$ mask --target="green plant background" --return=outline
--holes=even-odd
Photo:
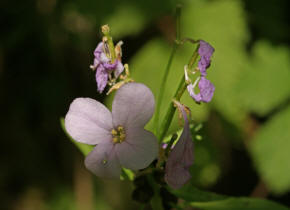
[[[1,125],[0,162],[1,166],[0,181],[1,209],[87,210],[94,209],[135,209],[140,206],[130,198],[134,186],[127,181],[109,180],[101,180],[93,176],[84,168],[82,155],[66,137],[59,125],[59,118],[65,115],[71,101],[77,97],[90,97],[104,102],[110,107],[112,96],[108,97],[97,93],[94,75],[88,67],[93,61],[93,50],[101,38],[99,27],[107,22],[110,26],[115,41],[123,39],[123,61],[129,64],[132,76],[136,81],[144,83],[151,88],[156,98],[159,93],[161,79],[170,54],[175,33],[174,20],[174,10],[176,3],[182,3],[181,30],[182,37],[206,40],[214,46],[215,51],[208,74],[216,89],[213,101],[208,104],[196,105],[186,92],[182,98],[182,102],[192,109],[192,116],[195,121],[203,124],[202,134],[204,140],[195,142],[195,163],[191,170],[193,177],[190,184],[200,188],[231,196],[249,196],[260,183],[268,199],[289,206],[290,174],[290,74],[289,25],[287,21],[287,0],[261,2],[246,0],[202,0],[177,2],[173,1],[134,1],[130,0],[88,1],[27,0],[16,4],[7,1],[0,4],[0,19],[2,24],[0,38],[0,63]],[[183,67],[188,61],[194,49],[191,44],[187,43],[178,49],[172,65],[162,104],[161,116],[163,116],[180,79],[183,75]],[[203,209],[223,209],[225,205],[231,205],[237,201],[230,199],[217,205],[209,202],[192,201],[194,206]],[[168,134],[180,129],[175,115],[174,122],[170,128]],[[153,119],[146,127],[153,130]]]

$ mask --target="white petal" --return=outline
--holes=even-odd
[[[85,160],[85,164],[87,168],[97,176],[104,178],[119,178],[121,173],[121,167],[118,159],[114,150],[114,145],[109,143],[110,144],[101,144],[97,145],[91,153],[89,153]]]
[[[124,142],[115,145],[115,150],[117,154],[119,160],[122,166],[129,169],[136,170],[145,168],[150,165],[151,162],[157,157],[158,153],[158,147],[157,138],[150,132],[140,128],[136,129],[126,130],[126,138]]]
[[[112,117],[110,111],[102,104],[95,100],[88,98],[76,98],[71,104],[68,112],[65,118],[65,126],[67,131],[73,139],[79,142],[93,145],[97,144],[101,142],[108,141],[111,139],[112,122]]]
[[[141,127],[143,128],[153,115],[155,103],[154,97],[151,91],[148,87],[143,84],[139,83],[129,83],[122,86],[117,92],[114,99],[112,107],[113,124],[116,126],[121,125],[125,127]]]
[[[115,70],[114,73],[115,78],[119,78],[117,77],[123,72],[124,68],[123,63],[122,65],[121,61],[117,60],[116,63],[117,61],[117,65]]]

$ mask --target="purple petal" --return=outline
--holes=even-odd
[[[116,63],[117,61],[117,65],[115,70],[114,73],[115,78],[119,78],[117,77],[123,72],[124,68],[124,67],[121,61],[117,60]]]
[[[201,74],[201,76],[206,76],[206,70],[209,66],[211,62],[211,57],[214,51],[214,49],[211,45],[206,42],[202,40],[200,42],[200,46],[198,50],[199,56],[200,54],[200,59],[198,63],[198,66],[200,70]]]
[[[118,90],[116,94],[112,105],[112,109],[113,123],[115,127],[121,125],[126,128],[130,128],[135,127],[143,128],[153,115],[155,103],[154,97],[151,91],[148,87],[143,84],[139,83],[129,83],[124,85]]]
[[[94,51],[94,56],[96,57],[100,56],[98,55],[103,52],[103,42],[100,42],[97,46],[95,50]]]
[[[187,87],[187,89],[190,95],[195,101],[199,103],[200,101],[201,103],[202,97],[201,99],[201,94],[200,93],[196,94],[195,95],[193,84],[189,84]]]
[[[201,78],[198,85],[200,90],[200,94],[202,99],[202,101],[207,103],[211,101],[214,93],[215,89],[214,85],[208,80],[203,77],[201,77]]]
[[[108,80],[109,73],[106,70],[102,64],[101,64],[97,67],[96,74],[96,78],[98,89],[99,92],[102,93],[107,84]]]
[[[114,70],[117,66],[117,62],[112,63],[114,64],[109,63],[105,63],[103,64],[105,68],[105,69],[110,70]]]
[[[99,144],[95,147],[93,151],[89,153],[85,160],[85,166],[92,172],[97,176],[104,178],[119,178],[121,173],[121,167],[117,157],[115,151],[114,145],[109,143],[110,144]]]
[[[210,60],[208,60],[204,57],[201,57],[198,63],[198,66],[200,70],[202,76],[206,76],[206,70],[210,63]]]
[[[187,117],[184,107],[178,101],[177,103],[178,107],[182,112],[185,123],[184,124],[184,128],[182,133],[178,141],[173,149],[170,154],[168,160],[166,164],[165,173],[165,181],[173,188],[177,189],[183,186],[191,177],[189,170],[190,166],[193,164],[194,157],[193,156],[193,144]]]
[[[204,56],[208,58],[210,58],[212,55],[214,51],[214,48],[208,43],[202,40],[201,40],[199,44],[200,44],[200,46],[198,50],[198,52],[200,56]]]
[[[100,61],[100,62],[105,63],[109,63],[110,61],[110,60],[106,55],[105,53],[101,53],[99,57]]]
[[[112,121],[112,117],[110,111],[102,104],[92,99],[88,98],[76,98],[71,104],[68,112],[65,118],[65,127],[70,136],[75,140],[79,142],[88,144],[93,145],[111,140]]]
[[[138,129],[134,128],[132,129],[126,129],[126,140],[120,144],[116,144],[115,147],[118,158],[122,166],[134,170],[142,169],[147,167],[153,160],[157,158],[158,152],[158,147],[157,138],[150,132],[140,128]]]

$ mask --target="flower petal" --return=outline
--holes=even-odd
[[[200,93],[196,94],[195,95],[194,88],[193,84],[189,84],[187,87],[187,89],[190,95],[195,101],[199,103],[199,101],[200,103],[202,99]]]
[[[200,94],[203,102],[207,103],[211,101],[215,90],[215,87],[214,86],[210,81],[203,77],[201,77],[201,78],[198,85],[200,90]]]
[[[121,167],[115,152],[114,149],[114,145],[109,143],[110,144],[100,144],[95,147],[93,151],[89,153],[85,160],[85,166],[92,172],[97,176],[104,178],[119,178],[121,173]]]
[[[126,129],[126,139],[124,142],[115,145],[115,150],[122,166],[129,169],[136,170],[145,168],[150,165],[151,162],[157,157],[158,153],[158,146],[157,139],[151,132],[147,131],[142,128],[138,129],[135,128],[131,129]]]
[[[113,122],[114,126],[122,125],[127,128],[130,127],[136,127],[143,128],[153,115],[155,103],[154,97],[151,91],[148,87],[143,84],[139,83],[129,83],[122,86],[117,92],[114,99],[112,106],[112,110]]]
[[[117,61],[117,65],[115,70],[114,73],[115,78],[119,78],[117,77],[123,72],[124,68],[124,67],[121,61],[117,60],[116,63]]]
[[[176,103],[178,107],[182,112],[183,117],[185,122],[183,131],[178,141],[171,152],[167,161],[165,171],[165,181],[172,187],[176,189],[179,188],[185,184],[191,177],[189,170],[190,167],[193,163],[193,144],[186,112],[184,106],[178,102],[176,102]]]
[[[107,84],[108,80],[109,73],[107,72],[102,64],[101,64],[97,67],[96,74],[96,78],[98,89],[99,92],[102,93]]]
[[[65,118],[65,126],[67,131],[73,139],[79,142],[94,145],[111,138],[112,122],[112,117],[110,111],[103,105],[97,101],[89,98],[76,98],[71,104],[68,112]]]

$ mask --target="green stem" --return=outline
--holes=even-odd
[[[153,210],[163,210],[163,208],[160,194],[160,190],[158,185],[155,181],[152,174],[149,174],[147,177],[147,179],[154,192],[154,194],[153,199],[152,197],[150,204],[151,202],[151,206]]]
[[[156,113],[154,121],[155,132],[158,136],[159,132],[159,124],[160,110],[164,95],[166,83],[168,78],[169,73],[172,62],[178,48],[178,46],[180,42],[180,22],[181,10],[181,6],[179,5],[177,5],[176,10],[176,39],[174,43],[172,51],[168,62],[163,76],[160,88],[160,94],[159,92],[156,108]]]
[[[157,104],[156,109],[156,115],[154,121],[154,125],[156,132],[157,136],[159,132],[159,124],[160,110],[164,95],[166,83],[168,78],[169,72],[172,62],[177,50],[178,46],[178,45],[175,41],[173,48],[168,62],[165,71],[160,88],[160,92],[158,96]]]
[[[181,28],[180,30],[181,26],[180,22],[181,14],[181,7],[182,7],[179,3],[176,7],[176,40],[180,41],[181,33]]]
[[[167,146],[165,151],[165,155],[167,156],[175,140],[176,140],[178,136],[175,132],[172,136],[170,141]]]
[[[175,108],[173,104],[174,103],[171,103],[168,109],[165,117],[161,125],[161,132],[158,136],[159,142],[162,142],[162,140],[165,136],[168,130],[172,120],[175,112]],[[181,79],[177,89],[173,98],[178,101],[180,101],[180,99],[185,90],[186,90],[187,84],[184,77],[183,75]],[[198,45],[191,58],[188,65],[188,67],[190,70],[198,57],[198,51],[199,45]]]

